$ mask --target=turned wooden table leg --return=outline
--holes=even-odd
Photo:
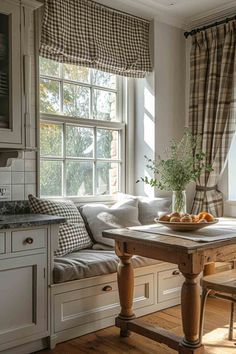
[[[179,353],[184,354],[200,354],[204,353],[204,348],[199,339],[200,308],[200,297],[199,274],[189,274],[183,273],[185,280],[182,287],[181,299],[182,321],[184,336],[183,342],[180,345],[179,349]]]
[[[129,332],[127,326],[127,322],[135,318],[133,310],[133,303],[134,281],[134,276],[133,267],[131,261],[132,255],[126,255],[128,254],[123,255],[116,252],[119,258],[120,258],[120,262],[118,266],[117,273],[118,286],[121,309],[120,313],[116,320],[116,324],[121,328],[120,335],[124,337],[129,336]]]

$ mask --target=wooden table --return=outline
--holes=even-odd
[[[204,347],[199,339],[200,301],[200,293],[199,276],[203,269],[205,264],[218,261],[230,261],[236,258],[236,237],[229,240],[225,240],[207,243],[200,243],[185,239],[125,229],[114,229],[103,232],[103,236],[115,240],[115,247],[116,253],[120,259],[117,272],[118,276],[118,282],[121,311],[119,315],[116,319],[116,326],[120,328],[120,336],[128,336],[130,331],[138,333],[155,341],[163,343],[182,354],[200,354],[204,353]],[[168,331],[158,327],[154,329],[149,325],[142,324],[142,320],[137,320],[133,311],[132,305],[133,301],[134,277],[131,259],[132,255],[138,255],[150,258],[177,264],[185,279],[182,287],[181,300],[182,322],[184,337],[178,336]]]

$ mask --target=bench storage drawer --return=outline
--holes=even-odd
[[[104,319],[118,314],[120,310],[117,280],[111,282],[80,289],[72,291],[68,293],[63,293],[55,295],[54,301],[55,327],[55,332],[56,332]],[[135,278],[134,299],[134,309],[140,308],[154,304],[154,289],[153,285],[154,281],[154,274],[152,273],[144,276],[139,276]]]
[[[2,233],[1,231],[0,236],[0,254],[1,254],[5,253],[5,246],[6,248],[5,239],[5,233]]]
[[[178,268],[174,269],[168,270],[158,273],[158,302],[161,302],[173,299],[180,297],[182,285],[184,280],[184,278]]]
[[[33,229],[35,230],[31,230],[13,231],[12,234],[11,240],[12,242],[12,252],[26,251],[28,250],[44,248],[46,247],[46,229]]]

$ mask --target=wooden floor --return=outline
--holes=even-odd
[[[66,342],[57,345],[53,351],[48,350],[37,352],[43,354],[104,354],[165,354],[176,354],[176,351],[170,349],[163,345],[160,345],[150,340],[133,333],[129,338],[119,338],[119,329],[111,327],[106,329]],[[226,340],[227,334],[229,314],[230,308],[228,303],[221,300],[208,299],[206,311],[205,329],[205,333],[203,341],[206,346],[206,354],[236,354],[236,327],[235,330],[235,341],[230,342]],[[143,317],[145,321],[151,324],[161,326],[166,329],[171,330],[177,334],[182,335],[181,322],[180,307],[177,306]]]

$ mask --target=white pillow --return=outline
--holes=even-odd
[[[141,224],[144,225],[153,224],[156,217],[158,217],[159,213],[167,213],[170,211],[171,205],[171,198],[165,197],[167,198],[152,198],[140,196],[134,196],[127,194],[122,193],[118,193],[117,196],[119,201],[132,198],[138,201],[139,217],[138,217]]]
[[[127,199],[114,204],[111,208],[103,204],[87,204],[81,207],[80,209],[93,236],[95,242],[113,246],[114,246],[114,240],[102,237],[102,232],[109,229],[118,228],[122,228],[132,226],[136,226],[141,225],[138,219],[138,200],[132,199]]]

